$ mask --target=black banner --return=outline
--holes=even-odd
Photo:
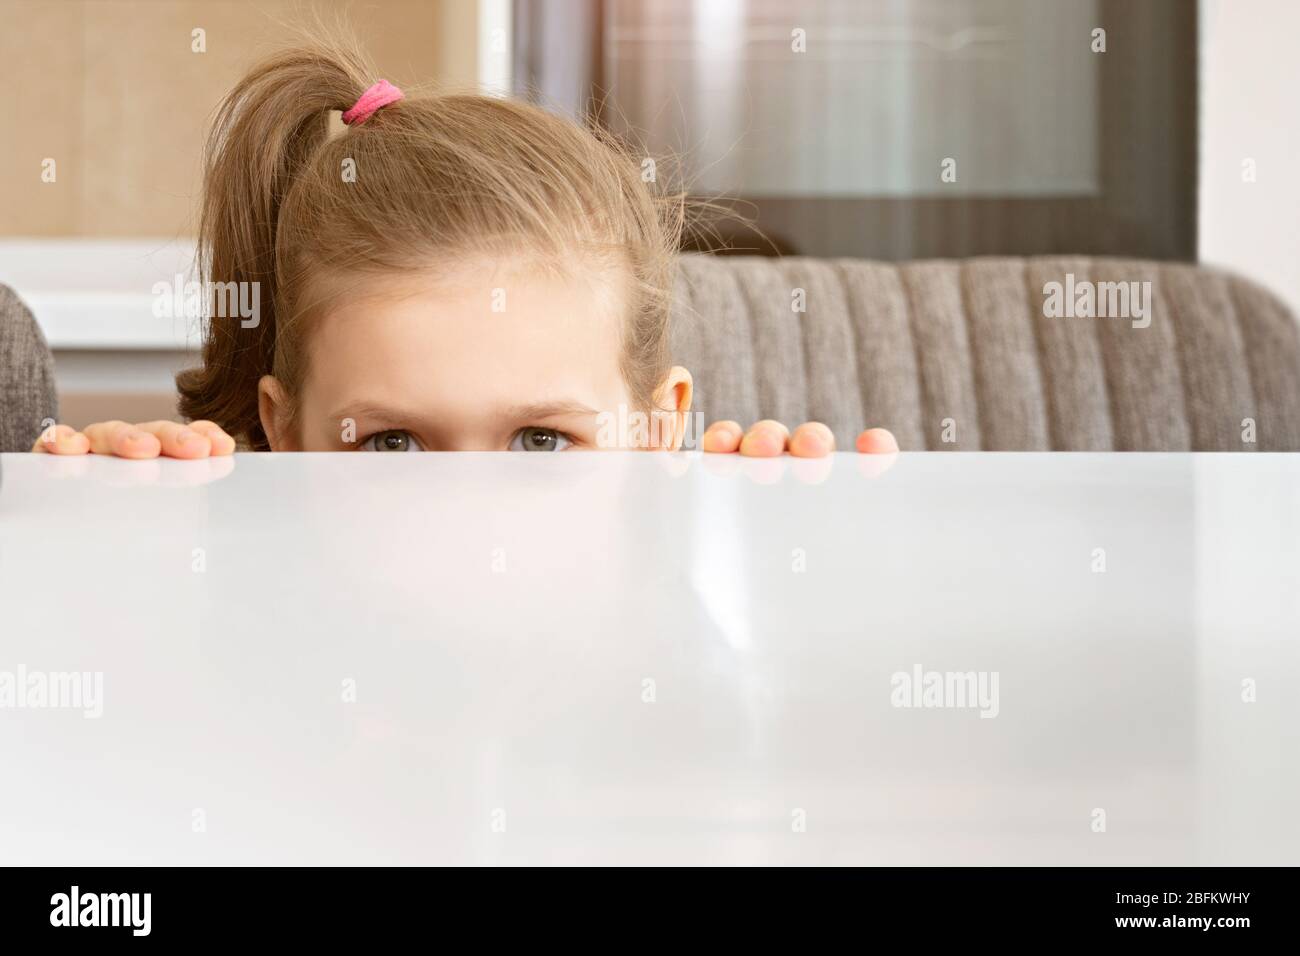
[[[319,941],[328,945],[394,940],[422,930],[481,932],[486,943],[520,931],[540,944],[573,934],[599,934],[608,941],[674,939],[805,943],[842,932],[867,944],[903,932],[923,947],[937,941],[1123,939],[1178,946],[1197,939],[1227,946],[1246,939],[1290,937],[1294,929],[1291,900],[1294,871],[1279,869],[1169,868],[842,869],[747,871],[620,870],[595,879],[580,870],[538,878],[527,872],[486,875],[417,869],[141,868],[0,868],[0,924],[6,941],[103,943]]]

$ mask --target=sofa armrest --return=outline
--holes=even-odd
[[[0,452],[29,451],[41,433],[43,421],[57,418],[58,411],[52,355],[32,314],[15,292],[0,284]]]

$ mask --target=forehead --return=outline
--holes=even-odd
[[[307,332],[307,367],[304,386],[340,394],[364,390],[371,399],[421,400],[444,406],[461,401],[538,401],[557,391],[594,403],[621,384],[620,361],[625,302],[620,275],[615,270],[555,270],[509,260],[474,261],[440,274],[367,278],[351,282],[337,291],[337,305],[312,322]]]

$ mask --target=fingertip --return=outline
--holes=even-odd
[[[192,429],[183,427],[176,431],[172,451],[172,457],[184,459],[195,459],[209,457],[212,446],[211,440],[204,435]]]
[[[236,441],[214,422],[206,420],[197,420],[189,423],[189,428],[207,437],[210,443],[210,456],[224,456],[233,454],[236,447]]]
[[[83,455],[89,451],[90,445],[88,438],[83,434],[66,425],[57,425],[42,433],[33,447],[33,452],[61,455]]]
[[[834,451],[835,444],[834,435],[826,425],[818,422],[811,422],[798,426],[789,442],[789,451],[792,456],[804,458],[819,458],[827,456]]]
[[[54,450],[54,454],[77,455],[83,455],[88,453],[90,449],[90,442],[86,435],[69,429],[70,434],[60,434],[56,440]]]
[[[157,458],[161,452],[161,443],[156,436],[138,429],[127,429],[116,435],[114,443],[114,454],[122,458],[140,459]]]
[[[734,453],[740,446],[743,434],[743,430],[737,422],[727,420],[712,424],[705,432],[702,438],[702,450],[711,453]]]
[[[864,454],[890,454],[899,452],[899,447],[895,438],[888,430],[881,428],[872,428],[864,431],[857,437],[856,444],[857,451]]]
[[[768,427],[761,427],[757,425],[742,437],[740,444],[740,455],[750,457],[776,457],[785,453],[787,442],[786,436],[780,432]]]

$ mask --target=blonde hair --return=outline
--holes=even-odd
[[[260,376],[271,373],[294,395],[303,380],[303,320],[322,307],[326,297],[311,291],[332,278],[430,270],[474,254],[519,256],[559,265],[579,254],[626,273],[622,369],[633,399],[646,407],[669,368],[668,321],[673,261],[683,228],[685,203],[680,195],[656,195],[642,177],[640,160],[611,137],[521,101],[476,94],[409,95],[331,138],[329,114],[349,109],[378,77],[359,55],[340,47],[312,45],[283,52],[255,68],[236,85],[219,108],[206,148],[199,240],[200,277],[212,283],[259,283],[260,317],[254,328],[244,328],[238,320],[208,319],[200,366],[177,375],[181,413],[191,419],[210,418],[251,448],[268,448],[258,415],[257,386]],[[345,159],[354,163],[354,182],[342,176]]]

